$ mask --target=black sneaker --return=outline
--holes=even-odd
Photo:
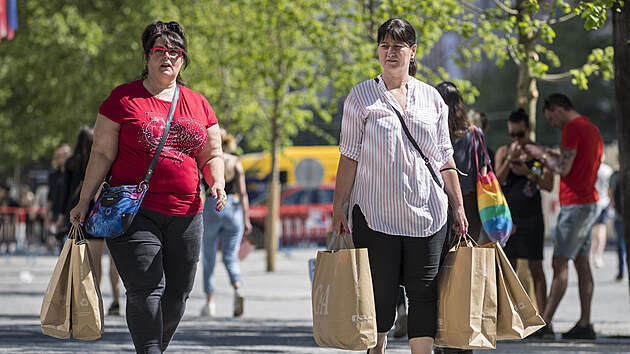
[[[111,316],[120,316],[120,307],[119,303],[116,302],[111,304],[108,310],[108,315]]]
[[[549,340],[554,340],[555,338],[555,334],[550,324],[548,324],[541,328],[537,331],[533,333],[528,337],[532,338],[542,339]]]
[[[596,334],[594,331],[592,324],[585,326],[580,326],[577,323],[572,329],[567,332],[562,334],[562,339],[583,339],[592,340],[596,339]]]

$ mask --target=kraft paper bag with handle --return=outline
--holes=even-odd
[[[332,241],[343,243],[328,246],[340,250],[318,251],[316,259],[312,292],[313,336],[318,345],[328,347],[350,350],[364,350],[374,347],[377,342],[377,333],[376,316],[370,267],[367,249],[345,249],[351,241],[351,236],[347,235]]]
[[[507,257],[501,247],[497,242],[493,242],[482,247],[494,248],[497,265],[497,294],[498,302],[497,325],[497,340],[523,339],[543,327],[546,323],[539,314],[519,280]]]
[[[471,237],[465,234],[465,241],[459,243],[448,252],[438,275],[438,308],[437,331],[434,346],[465,349],[495,349],[496,345],[497,296],[495,258],[495,250],[491,248],[483,248],[475,245]]]
[[[44,334],[57,338],[66,339],[70,337],[71,327],[71,271],[70,254],[72,247],[73,240],[68,238],[65,243],[59,256],[44,296],[40,313],[41,327]]]
[[[87,242],[79,231],[77,231],[75,242],[72,243],[71,259],[72,277],[72,307],[71,314],[72,334],[73,338],[81,340],[94,340],[100,338],[104,330],[104,313],[103,304],[98,281],[95,274],[92,261]]]

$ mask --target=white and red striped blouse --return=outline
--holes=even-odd
[[[344,104],[339,150],[341,154],[358,162],[355,179],[349,202],[350,210],[357,203],[365,216],[369,227],[373,230],[393,235],[420,237],[432,236],[446,223],[448,199],[441,186],[436,184],[421,157],[406,136],[394,108],[401,113],[411,134],[430,163],[439,180],[443,184],[439,170],[453,154],[448,128],[448,108],[439,94],[433,87],[414,78],[408,82],[406,110],[404,111],[379,76],[378,82],[372,78],[353,87]],[[349,217],[351,224],[351,211]]]

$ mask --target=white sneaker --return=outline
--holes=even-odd
[[[242,315],[244,311],[244,297],[240,295],[236,294],[235,293],[234,302],[234,317],[238,317]]]
[[[208,302],[210,303],[206,303],[202,308],[200,314],[200,316],[211,317],[215,317],[216,315],[216,306],[214,302]]]
[[[605,264],[602,257],[595,257],[594,262],[595,267],[599,268],[603,268],[605,265]]]

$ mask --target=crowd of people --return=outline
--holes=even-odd
[[[606,223],[614,209],[619,253],[618,281],[624,278],[623,225],[619,217],[621,205],[618,173],[602,162],[603,142],[597,127],[577,111],[567,96],[557,93],[545,98],[542,112],[561,133],[560,151],[535,143],[527,111],[518,108],[509,114],[505,131],[512,142],[493,151],[487,147],[485,136],[491,134],[485,113],[467,108],[456,84],[442,81],[434,87],[415,78],[418,46],[414,27],[404,19],[392,18],[379,26],[376,45],[382,72],[376,77],[357,84],[345,99],[339,147],[340,153],[333,204],[333,230],[340,234],[352,234],[355,247],[368,248],[375,300],[379,342],[368,353],[385,353],[388,332],[395,326],[397,337],[407,335],[413,353],[431,353],[436,332],[436,278],[450,228],[454,234],[469,234],[479,244],[490,242],[478,214],[476,177],[493,167],[510,207],[514,226],[504,251],[515,269],[519,259],[526,259],[533,281],[535,302],[547,325],[534,335],[553,339],[553,316],[567,289],[569,261],[573,261],[579,280],[580,316],[575,326],[561,337],[573,339],[594,339],[596,335],[590,318],[593,287],[591,264],[603,266],[602,253],[606,244]],[[198,259],[202,259],[205,302],[200,315],[216,316],[214,272],[219,247],[234,291],[234,317],[244,313],[243,283],[238,262],[238,250],[243,236],[252,231],[243,167],[234,152],[233,138],[219,128],[217,116],[205,97],[187,87],[180,74],[189,63],[187,39],[179,23],[157,21],[145,27],[141,40],[145,68],[139,79],[116,87],[102,103],[94,126],[80,129],[74,149],[63,143],[52,154],[56,168],[49,178],[47,198],[44,203],[46,229],[62,240],[71,224],[82,226],[104,181],[113,186],[140,183],[158,145],[175,92],[180,92],[168,141],[160,154],[150,186],[137,216],[123,235],[105,240],[88,234],[98,280],[101,276],[101,255],[109,254],[113,301],[109,307],[109,315],[120,315],[119,278],[125,286],[127,324],[137,352],[158,353],[165,351],[182,318],[193,285]],[[542,262],[545,231],[541,191],[551,192],[558,176],[560,212],[554,234],[553,271],[549,292]],[[0,184],[0,205],[20,205],[8,196],[8,187]],[[205,203],[201,193],[204,180],[207,192]],[[444,347],[440,352],[463,352]]]

